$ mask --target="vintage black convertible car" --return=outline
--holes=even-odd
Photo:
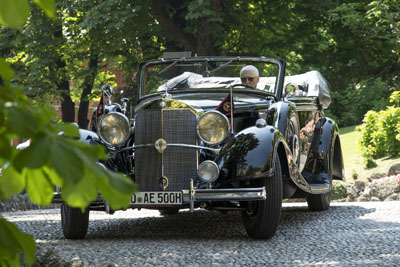
[[[100,118],[93,117],[93,131],[80,130],[82,142],[102,143],[109,150],[110,158],[103,163],[106,168],[123,173],[131,178],[138,185],[138,192],[132,197],[131,208],[158,209],[162,215],[177,213],[181,209],[188,208],[192,211],[198,208],[223,211],[241,211],[247,235],[256,238],[269,238],[273,236],[279,223],[283,198],[305,198],[311,211],[321,211],[329,209],[332,179],[344,179],[343,162],[338,127],[333,120],[324,116],[324,111],[330,103],[329,84],[319,72],[313,71],[293,76],[285,76],[285,62],[276,59],[261,57],[195,57],[152,60],[140,65],[136,108],[133,116],[124,115],[126,109],[108,102],[112,107]],[[61,210],[63,231],[66,238],[83,238],[88,230],[89,210],[102,210],[114,213],[100,196],[84,213],[63,203]],[[258,69],[260,78],[256,89],[242,83],[239,77],[240,70],[247,65],[253,65]]]

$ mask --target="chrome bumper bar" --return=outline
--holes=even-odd
[[[243,201],[266,200],[266,192],[265,187],[253,188],[239,188],[217,189],[195,189],[193,181],[191,178],[190,183],[190,190],[182,190],[183,194],[183,203],[190,203],[190,210],[193,211],[195,202],[216,201]]]
[[[220,189],[203,189],[183,190],[183,203],[190,203],[190,210],[193,211],[194,209],[194,202],[219,201],[245,201],[266,200],[266,191],[264,186],[259,188],[242,188]]]
[[[218,189],[195,189],[192,187],[188,190],[182,190],[183,200],[183,204],[190,204],[191,211],[194,211],[194,202],[219,201],[247,201],[266,200],[266,192],[265,187],[249,188],[240,188]],[[61,203],[61,192],[55,192],[54,195],[53,203]],[[100,202],[104,201],[100,196],[95,202]]]
[[[189,192],[192,190],[183,190],[183,199],[185,203],[189,202],[191,198],[192,199],[197,202],[206,201],[241,201],[262,200],[266,200],[266,194],[265,187],[258,188],[244,188],[222,189],[194,189],[192,194]]]

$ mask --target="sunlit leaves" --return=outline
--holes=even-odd
[[[54,190],[51,180],[45,168],[38,169],[25,169],[24,174],[26,180],[26,184],[27,192],[30,198],[34,202],[39,203],[44,206],[48,206],[53,198],[53,194]]]
[[[38,140],[33,142],[29,147],[23,150],[16,156],[14,161],[14,165],[19,172],[21,172],[23,168],[30,168],[32,169],[39,168],[47,164],[48,160],[51,155],[50,151],[51,149],[51,141],[50,143],[51,138],[47,137],[43,137]]]
[[[13,69],[9,66],[4,58],[0,58],[0,74],[4,80],[10,80],[15,77],[15,74]]]
[[[96,183],[95,179],[92,173],[91,173],[86,170],[83,177],[79,180],[69,179],[64,179],[64,184],[62,188],[62,197],[70,206],[75,207],[84,207],[90,204],[90,202],[96,199],[98,193]]]
[[[103,169],[103,175],[96,175],[97,184],[99,187],[101,194],[107,201],[112,209],[116,210],[122,208],[127,208],[130,201],[131,195],[134,190],[135,192],[135,187],[132,183],[129,178],[116,173],[107,173]]]
[[[130,202],[130,198],[135,189],[135,186],[129,178],[117,173],[111,172],[104,169],[94,161],[87,157],[81,157],[90,174],[95,181],[93,181],[99,189],[101,194],[107,201],[113,209],[126,208]],[[92,151],[98,153],[101,151]],[[87,179],[86,177],[83,179]]]
[[[11,106],[7,108],[8,112],[8,126],[10,130],[17,134],[19,135],[17,136],[28,138],[26,137],[34,136],[37,132],[38,120],[33,114],[29,113],[27,109],[18,107],[19,106]]]
[[[46,15],[52,18],[55,16],[55,0],[34,0],[35,2],[36,3],[45,11]]]
[[[16,226],[11,223],[0,217],[0,266],[20,266],[19,261],[19,252],[23,252],[25,262],[29,267],[33,264],[35,260],[35,244],[33,239],[30,235],[22,233],[18,230]]]
[[[0,131],[0,150],[2,154],[2,156],[1,157],[8,160],[11,158],[12,150],[12,148],[10,144],[10,140],[3,135],[2,135]],[[0,162],[0,167],[1,165],[1,160]],[[1,124],[1,120],[0,122]]]
[[[71,144],[59,138],[58,140],[52,139],[50,144],[51,146],[51,158],[50,156],[51,166],[65,179],[71,180],[77,183],[83,177],[84,171],[84,165],[81,159],[79,154],[81,151]],[[68,162],[68,164],[65,163]]]
[[[64,124],[60,124],[59,123],[58,128],[62,133],[63,131],[63,136],[72,137],[79,137],[79,133],[78,129],[79,129],[77,125],[73,124],[66,123]]]
[[[30,10],[29,6],[28,1],[24,0],[0,0],[0,23],[8,27],[20,29],[22,27],[26,20],[29,14]]]
[[[98,193],[102,194],[114,209],[125,207],[129,204],[130,198],[135,188],[132,182],[129,178],[123,176],[106,170],[96,163],[96,159],[100,159],[105,158],[104,149],[100,146],[92,146],[69,139],[67,137],[55,135],[50,136],[40,135],[33,139],[31,145],[17,154],[12,162],[16,169],[9,167],[4,170],[4,176],[0,178],[9,178],[13,175],[19,177],[19,184],[9,186],[13,186],[21,190],[26,182],[27,191],[33,201],[41,205],[48,205],[52,199],[53,185],[62,186],[62,198],[70,205],[76,207],[85,207],[92,201],[96,199]]]
[[[400,155],[400,141],[397,137],[400,133],[400,107],[389,106],[384,109],[377,112],[371,110],[366,113],[362,124],[357,128],[361,135],[359,142],[361,146],[362,155],[368,163],[371,160],[384,157],[395,157]],[[395,91],[392,95],[396,95]]]
[[[23,176],[17,171],[15,170],[13,165],[6,164],[5,166],[2,166],[2,169],[0,177],[0,199],[6,199],[17,193],[20,193],[25,187],[25,180]]]

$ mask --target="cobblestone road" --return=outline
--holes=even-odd
[[[118,266],[283,266],[400,266],[400,201],[391,202],[333,203],[331,208],[324,212],[309,212],[306,203],[284,204],[280,226],[275,236],[269,240],[254,240],[248,237],[243,226],[240,214],[231,212],[223,214],[216,212],[196,211],[192,214],[185,210],[174,216],[163,217],[156,211],[120,211],[111,216],[100,212],[91,212],[89,228],[86,240],[64,240],[61,229],[59,210],[39,210],[11,213],[1,213],[5,218],[16,223],[20,229],[33,235],[41,250],[53,249],[62,259],[69,262],[72,258],[79,257],[88,266],[100,266],[104,263],[111,263]]]

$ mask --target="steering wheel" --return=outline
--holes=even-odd
[[[255,88],[249,85],[240,83],[241,84],[236,84],[229,86],[233,88],[235,87],[239,87],[240,86],[252,89],[256,89]]]

